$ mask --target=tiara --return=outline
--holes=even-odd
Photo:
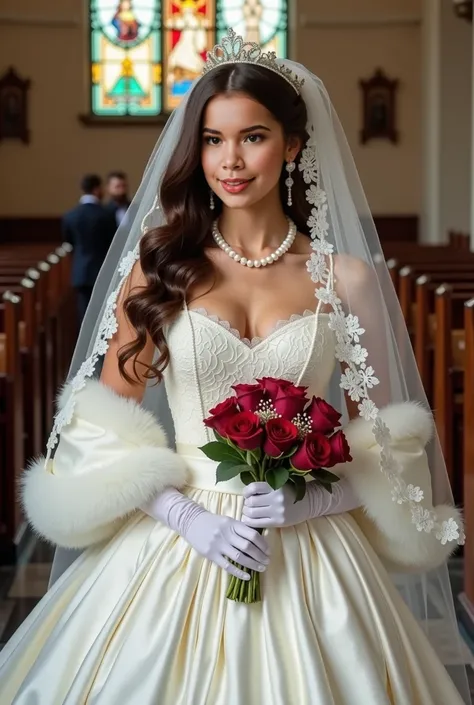
[[[300,90],[304,83],[304,79],[299,79],[289,68],[282,64],[277,62],[276,52],[262,52],[261,47],[257,43],[251,42],[245,42],[243,38],[235,33],[233,29],[229,28],[227,34],[222,38],[221,43],[216,45],[211,51],[207,52],[207,59],[204,65],[202,73],[207,73],[213,69],[224,64],[241,63],[254,64],[270,70],[284,78],[295,90],[299,94]]]

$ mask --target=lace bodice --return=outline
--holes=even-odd
[[[222,326],[249,347],[254,347],[265,339],[264,338],[256,336],[250,339],[241,336],[239,331],[231,326],[230,322],[219,318],[218,315],[210,314],[205,308],[201,307],[199,308],[193,309],[193,311],[206,317]],[[306,316],[313,316],[315,312],[308,309],[306,309],[303,314],[292,314],[289,319],[278,320],[273,327],[271,333],[300,318]]]
[[[309,386],[308,393],[323,396],[333,371],[335,362],[335,337],[328,325],[329,314],[306,313],[278,323],[270,334],[263,339],[252,340],[251,344],[240,337],[230,326],[201,310],[182,311],[167,331],[167,340],[172,360],[165,371],[165,382],[168,400],[173,418],[177,442],[200,445],[209,440],[203,421],[209,410],[232,393],[232,385],[238,383],[252,383],[257,378],[265,376],[280,377]]]

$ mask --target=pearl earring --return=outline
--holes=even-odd
[[[215,209],[214,195],[212,190],[210,190],[210,209],[213,210]]]
[[[296,166],[294,160],[286,163],[286,171],[288,172],[288,176],[285,182],[286,187],[287,185],[288,190],[288,194],[287,205],[290,206],[292,205],[292,191],[291,191],[294,181],[291,175],[294,170]]]

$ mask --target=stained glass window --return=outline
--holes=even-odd
[[[287,56],[287,0],[90,0],[91,113],[102,117],[155,116],[168,113],[177,106],[195,78],[201,74],[206,54],[230,27],[250,41],[258,42],[266,50],[274,50],[280,58]]]

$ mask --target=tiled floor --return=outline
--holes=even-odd
[[[0,567],[0,649],[9,639],[20,624],[28,615],[46,592],[47,588],[52,558],[54,550],[49,546],[33,540],[27,550],[21,564],[15,568],[7,567]],[[463,637],[464,651],[463,656],[468,667],[468,676],[470,681],[471,693],[474,701],[474,640],[471,640],[461,625],[461,633]],[[456,558],[450,562],[450,577],[454,594],[458,595],[462,590],[463,581],[462,568],[462,559]],[[442,635],[443,627],[441,620],[433,619],[433,627]],[[450,662],[449,646],[448,642],[443,650],[443,656],[446,663]],[[438,642],[443,645],[443,639],[439,637]]]

